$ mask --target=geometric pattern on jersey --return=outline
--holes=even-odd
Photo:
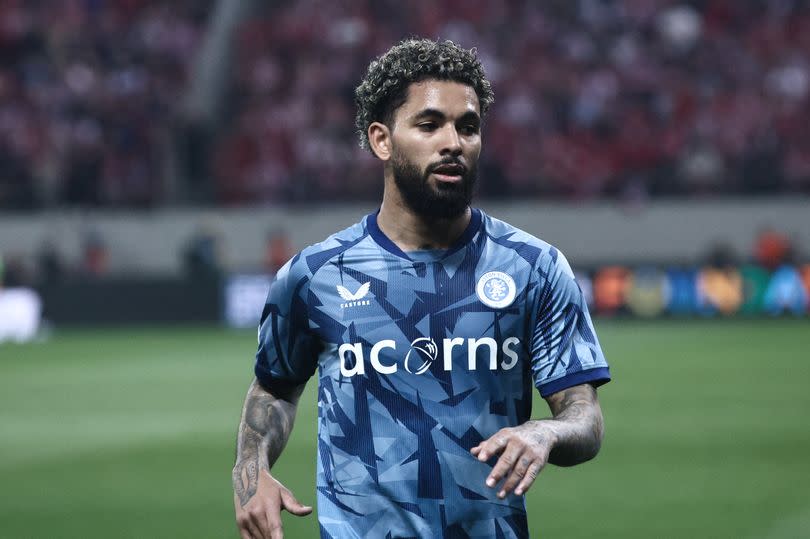
[[[455,245],[449,250],[404,253],[380,231],[374,214],[298,254],[279,271],[262,314],[255,368],[257,379],[270,390],[277,384],[301,384],[318,372],[318,427],[317,502],[321,535],[328,538],[401,537],[453,537],[509,538],[529,536],[524,498],[513,494],[502,500],[484,482],[497,458],[483,464],[470,454],[470,449],[502,428],[519,425],[529,419],[534,385],[543,397],[583,382],[599,385],[611,379],[583,295],[564,256],[554,247],[531,235],[474,209],[469,226]]]

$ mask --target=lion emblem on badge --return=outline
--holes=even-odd
[[[476,292],[479,299],[486,305],[493,308],[499,309],[507,307],[512,304],[516,296],[516,286],[513,278],[504,272],[496,271],[484,273],[478,281],[476,288]]]

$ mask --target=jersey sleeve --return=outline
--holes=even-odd
[[[535,304],[535,313],[531,344],[531,367],[535,385],[544,397],[573,386],[588,383],[598,386],[610,380],[609,368],[597,338],[584,296],[565,257],[553,248],[551,253],[542,256],[538,269],[538,294]]]
[[[301,258],[297,256],[280,269],[270,288],[259,326],[258,345],[254,370],[259,383],[267,389],[280,385],[299,385],[305,383],[315,372],[320,351],[320,343],[309,327],[309,318],[307,314],[307,296],[309,288],[309,275]]]

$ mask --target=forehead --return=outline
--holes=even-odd
[[[480,114],[480,107],[477,95],[471,86],[453,81],[426,80],[410,84],[405,102],[398,111],[400,116],[404,118],[418,113],[426,109],[432,109],[440,111],[449,116],[457,117],[470,112]]]

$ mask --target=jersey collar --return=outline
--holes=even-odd
[[[377,217],[380,211],[379,208],[376,212],[369,214],[366,218],[367,228],[372,239],[382,248],[397,256],[409,260],[413,259],[385,235],[379,227],[377,221]],[[470,242],[479,230],[483,221],[482,216],[482,212],[476,208],[471,208],[471,219],[466,229],[451,247],[444,253],[443,257],[446,257],[456,252]]]

